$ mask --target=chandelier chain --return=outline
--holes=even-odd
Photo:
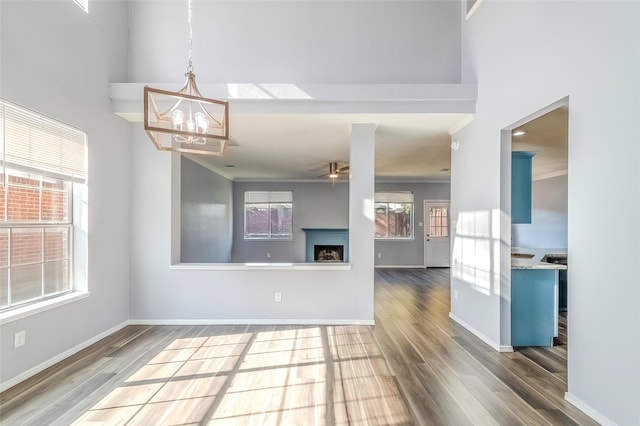
[[[188,15],[189,37],[189,62],[187,71],[189,72],[193,72],[192,57],[192,40],[193,36],[192,31],[192,0],[188,0]]]
[[[222,156],[227,145],[237,145],[230,140],[228,125],[229,116],[228,101],[205,98],[200,94],[196,84],[192,59],[193,53],[192,0],[186,0],[188,5],[188,64],[184,86],[176,92],[144,87],[144,128],[158,150],[207,155]]]

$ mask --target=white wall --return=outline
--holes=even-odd
[[[351,269],[300,270],[295,268],[255,269],[237,269],[221,267],[217,269],[187,269],[171,268],[172,196],[170,189],[172,185],[172,155],[155,149],[140,125],[134,125],[132,144],[132,160],[136,165],[132,171],[132,196],[133,200],[131,262],[131,319],[135,322],[166,323],[177,322],[279,322],[343,322],[372,323],[373,316],[373,226],[368,217],[373,215],[373,149],[374,133],[355,148],[361,163],[361,172],[351,178],[349,195],[351,240]],[[275,291],[282,292],[282,303],[273,303]],[[370,196],[363,195],[369,184],[371,188]],[[351,161],[352,170],[359,165]]]
[[[0,95],[5,98],[88,132],[89,197],[88,202],[88,283],[90,297],[0,326],[0,382],[4,383],[36,368],[43,363],[117,326],[129,318],[129,266],[130,168],[129,125],[112,114],[108,96],[109,82],[113,79],[126,77],[128,7],[125,1],[93,2],[91,14],[87,15],[72,1],[4,1],[0,3],[1,26],[1,60]],[[26,345],[13,350],[13,335],[18,330],[26,330]]]
[[[387,1],[365,2],[343,1],[193,1],[193,59],[200,84],[217,83],[346,84],[384,83],[397,84],[420,83],[460,83],[460,3],[453,1]],[[132,141],[135,167],[132,173],[133,198],[131,318],[150,321],[189,319],[233,320],[306,319],[373,321],[373,226],[371,222],[374,178],[373,169],[374,139],[368,140],[368,130],[352,140],[351,173],[349,192],[350,261],[352,270],[292,271],[185,270],[171,269],[171,239],[177,239],[171,228],[171,162],[167,153],[156,153],[137,124]],[[186,5],[181,2],[137,0],[130,3],[130,33],[129,82],[171,83],[184,73],[187,63],[187,38]],[[282,291],[283,303],[272,303],[274,291]],[[360,163],[361,173],[353,172]]]
[[[568,249],[571,257],[573,291],[569,293],[568,399],[604,423],[635,425],[640,423],[640,296],[636,266],[640,257],[640,169],[637,162],[640,157],[640,78],[640,2],[528,2],[484,1],[463,28],[464,51],[463,82],[477,81],[480,87],[475,121],[454,136],[460,143],[460,149],[452,154],[452,210],[457,219],[470,218],[463,235],[458,233],[454,245],[469,241],[453,260],[468,267],[460,278],[452,278],[452,291],[458,291],[458,299],[452,298],[452,315],[462,318],[471,327],[494,342],[508,343],[500,339],[501,329],[499,280],[508,280],[509,268],[500,268],[504,234],[502,224],[509,219],[500,213],[500,130],[569,95]],[[602,232],[603,216],[600,208],[603,204],[614,211],[611,232]],[[603,263],[603,253],[615,252],[615,264]]]
[[[210,1],[195,0],[193,4],[193,61],[200,83],[339,83],[460,83],[460,3],[456,1]],[[187,64],[188,46],[187,11],[186,2],[170,1],[135,0],[131,2],[131,37],[130,82],[172,82],[184,74]]]
[[[532,222],[528,224],[512,224],[512,247],[566,248],[568,237],[567,229],[568,225],[568,176],[566,175],[532,181]]]

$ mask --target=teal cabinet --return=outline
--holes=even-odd
[[[553,346],[553,338],[558,336],[558,269],[512,269],[511,274],[511,346]]]
[[[512,169],[511,192],[511,222],[515,224],[518,223],[531,223],[532,211],[532,159],[535,153],[523,151],[514,151],[512,154]]]
[[[567,286],[568,270],[559,270],[559,312],[567,312]]]

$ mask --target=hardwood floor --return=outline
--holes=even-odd
[[[515,353],[498,353],[449,318],[450,301],[449,282],[449,269],[422,270],[377,270],[376,275],[376,296],[375,300],[376,324],[374,333],[393,374],[397,376],[402,391],[417,422],[426,425],[436,424],[457,425],[470,424],[529,425],[533,424],[570,425],[593,425],[598,424],[563,399],[567,384],[566,314],[561,315],[559,335],[553,348],[516,348]]]
[[[499,354],[449,319],[449,269],[421,270],[376,270],[375,304],[376,326],[129,326],[0,395],[0,420],[3,425],[135,424],[152,425],[195,425],[200,424],[259,425],[407,425],[411,424],[434,425],[593,425],[597,424],[563,399],[566,388],[566,321],[561,322],[562,332],[554,348],[519,348],[515,353]]]

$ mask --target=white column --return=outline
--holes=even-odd
[[[374,252],[374,208],[373,204],[375,185],[375,136],[376,124],[368,123],[364,124],[352,124],[350,146],[349,171],[350,175],[349,188],[349,241],[350,253],[349,258],[353,268],[354,278],[368,290],[362,295],[370,307],[370,318],[373,319]]]

